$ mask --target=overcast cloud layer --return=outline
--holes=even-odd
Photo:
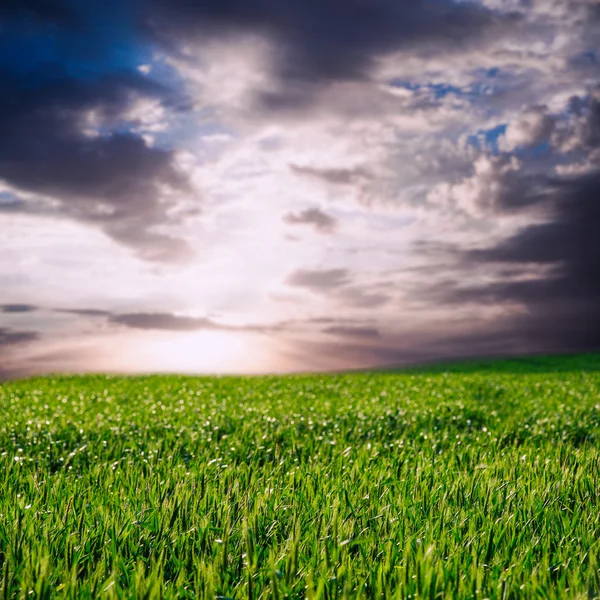
[[[129,0],[123,1],[11,0],[0,5],[0,194],[0,372],[6,376],[53,371],[279,371],[367,367],[457,357],[600,349],[600,100],[600,3],[596,0],[306,0]]]

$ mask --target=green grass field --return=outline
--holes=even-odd
[[[0,384],[0,597],[231,598],[600,598],[600,355],[446,366],[404,373],[384,372],[340,375],[200,378],[171,376],[125,378],[97,376],[39,378]]]

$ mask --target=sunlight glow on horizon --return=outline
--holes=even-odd
[[[257,342],[253,335],[223,331],[199,331],[174,334],[154,335],[145,343],[136,360],[140,370],[157,370],[165,372],[198,373],[256,373],[269,368],[269,351],[264,343]]]

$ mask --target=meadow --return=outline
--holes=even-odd
[[[112,376],[97,375],[44,377],[0,383],[0,598],[307,598],[311,599],[376,598],[600,598],[600,355],[570,357],[441,366],[414,371],[256,377]]]

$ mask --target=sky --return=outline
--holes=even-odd
[[[56,372],[134,372],[249,373],[352,369],[409,364],[441,359],[600,350],[600,2],[596,0],[65,0],[3,0],[0,11],[0,377]]]

